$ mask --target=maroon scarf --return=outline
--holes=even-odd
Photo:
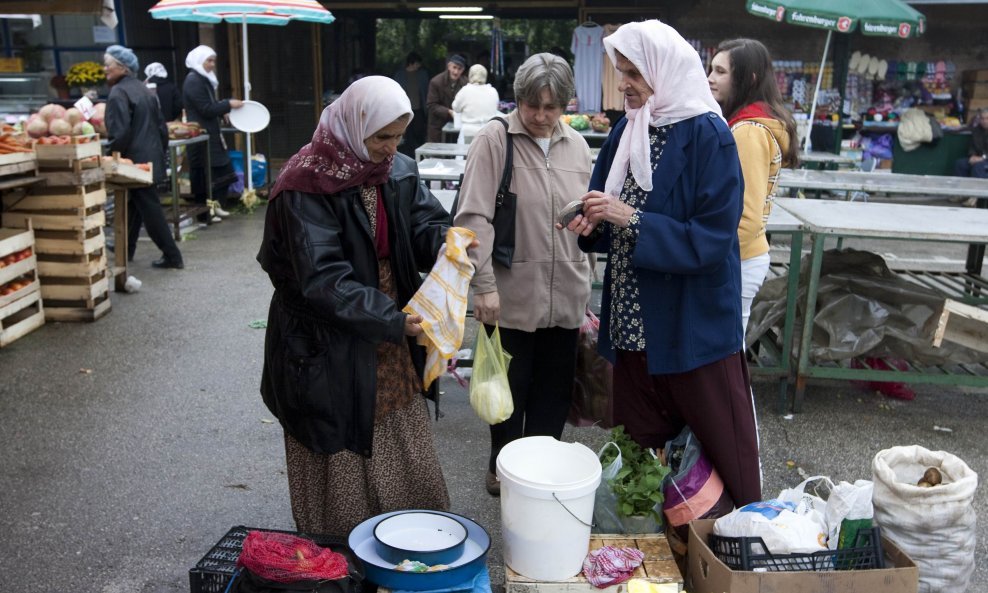
[[[352,187],[382,185],[388,178],[393,160],[393,155],[380,163],[360,160],[350,148],[333,136],[329,130],[319,126],[310,143],[305,146],[288,161],[282,168],[271,194],[272,200],[284,191],[292,190],[301,192],[332,195]]]

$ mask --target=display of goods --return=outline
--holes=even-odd
[[[38,112],[31,115],[23,124],[23,131],[32,138],[39,139],[50,137],[73,136],[87,136],[99,133],[107,133],[103,124],[103,115],[105,111],[105,104],[100,104],[95,106],[96,113],[87,121],[79,110],[73,107],[68,109],[56,104],[47,104],[40,108]]]
[[[30,140],[27,134],[18,130],[14,127],[4,123],[0,128],[0,154],[6,154],[32,151]]]
[[[185,139],[195,137],[203,133],[201,128],[197,123],[189,122],[174,121],[167,123],[169,138],[172,139]]]
[[[0,286],[0,297],[7,296],[29,285],[34,282],[34,278],[33,274],[26,274],[14,280],[1,285]]]
[[[610,128],[611,123],[608,117],[604,113],[599,113],[590,118],[590,123],[591,129],[596,132],[607,132]]]
[[[102,164],[111,163],[116,163],[128,165],[132,165],[142,170],[147,171],[151,171],[151,163],[135,163],[130,159],[122,157],[106,156],[101,156]]]
[[[32,249],[29,247],[24,249],[7,255],[0,259],[0,268],[4,268],[17,262],[29,258],[32,254]]]

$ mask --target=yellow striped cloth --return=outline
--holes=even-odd
[[[467,247],[475,238],[475,233],[466,228],[452,227],[447,232],[445,249],[440,255],[426,280],[404,308],[403,313],[422,315],[423,332],[416,341],[428,349],[424,375],[424,388],[428,389],[432,382],[446,371],[448,361],[459,349],[463,338],[469,285],[475,270],[467,254]]]

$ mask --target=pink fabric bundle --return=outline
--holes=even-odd
[[[619,548],[608,545],[598,549],[590,551],[583,563],[583,573],[590,583],[598,588],[603,588],[629,580],[635,569],[641,565],[645,555],[640,549],[628,547]]]

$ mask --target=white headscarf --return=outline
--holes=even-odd
[[[167,78],[167,71],[162,63],[154,62],[147,65],[144,71],[146,78],[158,77],[163,78]]]
[[[710,91],[702,62],[698,53],[675,29],[657,20],[624,24],[602,42],[613,64],[617,64],[615,52],[619,52],[635,66],[654,92],[640,109],[625,109],[628,121],[620,139],[605,185],[606,194],[619,195],[626,179],[629,164],[634,179],[644,191],[652,190],[652,169],[649,145],[649,126],[664,126],[710,112],[721,115],[721,110]]]
[[[399,84],[391,78],[382,76],[367,76],[352,83],[341,96],[323,111],[317,129],[317,133],[327,131],[353,151],[360,160],[367,161],[371,160],[363,141],[404,114],[413,116],[411,105],[407,95]]]
[[[190,51],[185,60],[185,66],[191,69],[207,78],[213,86],[214,92],[218,87],[218,80],[214,71],[207,72],[203,67],[203,64],[208,58],[216,56],[216,52],[208,46],[201,45]]]

